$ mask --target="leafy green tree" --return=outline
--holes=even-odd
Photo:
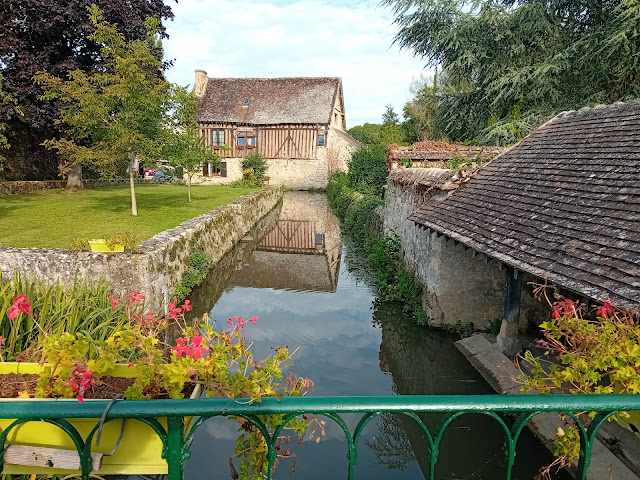
[[[438,82],[439,78],[437,72],[432,79],[421,77],[413,81],[409,89],[412,95],[412,100],[406,103],[403,110],[403,113],[406,120],[403,124],[403,128],[407,130],[406,135],[415,141],[436,140],[442,140],[444,135],[437,125],[437,118],[439,107],[438,95],[440,91]]]
[[[79,69],[70,72],[66,80],[41,71],[35,78],[36,83],[43,87],[45,100],[60,99],[61,105],[58,121],[64,129],[64,135],[60,138],[45,141],[45,146],[56,150],[71,163],[90,166],[104,177],[112,177],[128,168],[130,179],[132,206],[132,215],[137,215],[134,181],[136,159],[154,161],[154,152],[158,150],[157,139],[162,137],[169,96],[170,84],[156,73],[164,67],[153,51],[157,48],[159,27],[157,19],[147,18],[147,36],[142,40],[126,41],[114,25],[103,20],[101,10],[94,4],[88,8],[90,19],[95,27],[95,32],[89,39],[102,45],[101,52],[106,68],[89,74]]]
[[[387,178],[386,151],[386,147],[379,145],[366,145],[352,153],[352,157],[347,176],[347,186],[357,190],[362,193],[373,194],[382,197]]]
[[[220,157],[204,144],[204,138],[200,137],[198,124],[195,118],[197,103],[194,94],[183,87],[173,86],[171,92],[171,113],[169,128],[164,130],[160,149],[162,159],[167,161],[177,170],[182,169],[187,178],[188,201],[191,202],[191,185],[193,176],[198,172],[204,163],[220,166]]]
[[[4,91],[2,87],[4,78],[0,73],[0,102],[11,105],[14,112],[19,115],[22,115],[22,111],[20,107],[17,106],[17,101],[8,93]],[[0,121],[0,150],[8,149],[10,145],[5,135],[7,127],[6,122]],[[0,181],[4,176],[4,165],[5,157],[0,154]]]
[[[391,105],[388,105],[382,117],[384,127],[385,126],[396,126],[399,122],[399,118]]]
[[[87,73],[102,69],[104,65],[100,45],[88,38],[95,29],[86,12],[86,7],[94,1],[103,11],[106,20],[115,24],[126,40],[144,39],[146,35],[145,18],[154,17],[161,21],[173,18],[170,4],[176,0],[4,0],[0,3],[0,73],[5,77],[4,90],[16,100],[22,109],[18,115],[12,102],[4,102],[0,97],[0,118],[7,124],[6,135],[12,147],[6,154],[7,174],[15,179],[32,179],[55,178],[58,173],[59,156],[53,151],[47,150],[41,145],[44,140],[60,135],[61,130],[54,120],[58,117],[58,106],[56,101],[41,99],[42,91],[31,79],[38,71],[44,71],[63,79],[69,71],[78,69]],[[154,55],[162,60],[162,48],[158,45]],[[166,33],[161,26],[161,37],[166,38]]]
[[[451,140],[506,144],[519,140],[538,124],[559,111],[600,103],[607,103],[640,97],[640,3],[636,0],[611,0],[604,2],[584,0],[382,0],[382,4],[392,7],[399,30],[395,41],[401,46],[424,58],[430,67],[442,67],[452,91],[438,94],[437,125]]]
[[[379,145],[385,147],[391,144],[407,144],[409,140],[402,125],[386,125],[366,123],[361,126],[355,126],[348,130],[348,133],[361,143],[365,145]]]

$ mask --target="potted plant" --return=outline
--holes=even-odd
[[[292,358],[286,347],[277,347],[273,356],[262,361],[255,361],[242,333],[246,323],[257,324],[257,316],[245,321],[240,316],[229,318],[225,329],[215,328],[206,315],[187,326],[184,314],[192,309],[188,299],[180,307],[170,303],[168,315],[142,314],[144,295],[134,291],[123,303],[111,296],[112,309],[125,309],[129,323],[104,340],[97,340],[81,333],[49,334],[38,340],[38,347],[22,358],[22,362],[0,362],[0,374],[11,375],[11,383],[18,386],[13,393],[13,398],[0,399],[5,402],[28,398],[55,398],[59,401],[89,401],[105,390],[109,399],[118,392],[131,400],[196,397],[205,389],[208,395],[246,397],[255,402],[264,396],[285,395],[304,395],[312,383],[308,379],[296,378],[281,382],[281,364]],[[167,472],[167,465],[161,455],[163,443],[151,427],[134,419],[125,421],[124,435],[119,443],[121,421],[105,423],[100,446],[91,448],[94,455],[94,474],[162,474]],[[55,426],[38,422],[25,423],[9,428],[13,420],[0,420],[0,449],[5,444],[44,449],[52,448],[72,453],[76,449],[69,436]],[[73,469],[58,469],[47,464],[38,466],[13,464],[5,455],[4,473],[73,473]],[[16,297],[8,313],[10,320],[23,315],[32,317],[30,304],[26,296]],[[169,350],[160,340],[169,322],[178,327],[181,334]],[[97,425],[96,419],[69,419],[84,439]],[[250,456],[259,472],[263,464],[256,452],[238,452],[243,456]],[[298,431],[303,431],[307,424],[305,419],[290,424]],[[242,435],[254,435],[260,445],[261,437],[258,431],[248,431]],[[237,375],[237,365],[243,365],[241,377]],[[5,380],[0,376],[0,385],[9,385]],[[166,427],[166,419],[158,418],[159,422]],[[113,455],[103,456],[115,447]],[[190,428],[190,419],[185,419],[185,424]]]
[[[140,236],[130,232],[117,232],[103,239],[88,239],[84,237],[77,237],[72,240],[72,249],[77,250],[83,250],[89,247],[92,252],[99,253],[104,253],[117,252],[121,253],[127,250],[132,252],[136,251],[137,246],[140,242]]]

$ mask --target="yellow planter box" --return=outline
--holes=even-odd
[[[103,253],[110,252],[124,252],[124,245],[115,245],[111,248],[109,247],[104,239],[95,239],[93,240],[89,240],[89,244],[92,252],[99,252]]]
[[[147,425],[135,419],[126,419],[124,435],[115,453],[111,456],[103,456],[101,468],[93,473],[104,475],[167,474],[167,462],[161,458],[162,442],[155,432]],[[7,443],[13,445],[25,445],[76,451],[75,446],[69,436],[57,427],[43,422],[35,421],[23,424],[13,428],[8,437]],[[91,451],[95,453],[109,453],[115,445],[121,429],[121,420],[113,420],[105,424],[99,446],[92,445]],[[78,473],[78,470],[67,470],[56,468],[26,466],[6,463],[2,472],[6,474],[65,474]],[[13,373],[38,374],[41,368],[39,364],[31,363],[0,363],[0,374]],[[68,419],[85,440],[100,419]],[[129,368],[125,365],[118,365],[112,375],[130,378],[136,376],[136,366]],[[14,420],[0,418],[0,429],[5,430]],[[193,417],[186,417],[185,422],[185,434],[193,424]],[[200,397],[201,390],[199,384],[190,398]],[[167,426],[166,417],[156,418],[166,430]],[[37,403],[46,399],[32,399],[36,414]],[[0,399],[0,403],[26,399]],[[74,399],[57,399],[56,401],[78,402]]]

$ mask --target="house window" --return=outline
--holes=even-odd
[[[215,147],[217,146],[221,146],[225,145],[225,134],[224,130],[220,129],[213,129],[211,132],[211,146]]]
[[[243,102],[243,107],[248,107],[249,105],[250,100],[249,98],[245,98]]]
[[[246,148],[247,149],[254,149],[256,145],[256,140],[255,136],[239,136],[238,138],[238,142],[237,144],[240,149]]]
[[[325,146],[325,134],[323,133],[319,133],[318,136],[318,146]]]

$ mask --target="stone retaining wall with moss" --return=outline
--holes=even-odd
[[[43,190],[62,189],[66,187],[66,180],[50,180],[46,181],[8,181],[0,182],[0,197],[5,196],[25,194]],[[95,188],[113,185],[122,185],[129,184],[130,178],[117,178],[115,179],[87,179],[83,180],[84,188]],[[135,177],[135,183],[166,183],[148,178]],[[175,183],[183,183],[183,180],[174,180]]]
[[[93,253],[59,249],[9,248],[0,247],[0,269],[6,277],[15,271],[53,283],[57,281],[70,285],[76,276],[96,280],[102,277],[111,282],[115,293],[121,296],[136,290],[145,294],[149,308],[158,311],[166,302],[171,300],[187,266],[189,256],[196,252],[206,252],[214,265],[270,211],[281,204],[283,190],[279,187],[270,187],[240,198],[225,206],[220,207],[187,221],[170,230],[161,232],[138,246],[139,253]]]

